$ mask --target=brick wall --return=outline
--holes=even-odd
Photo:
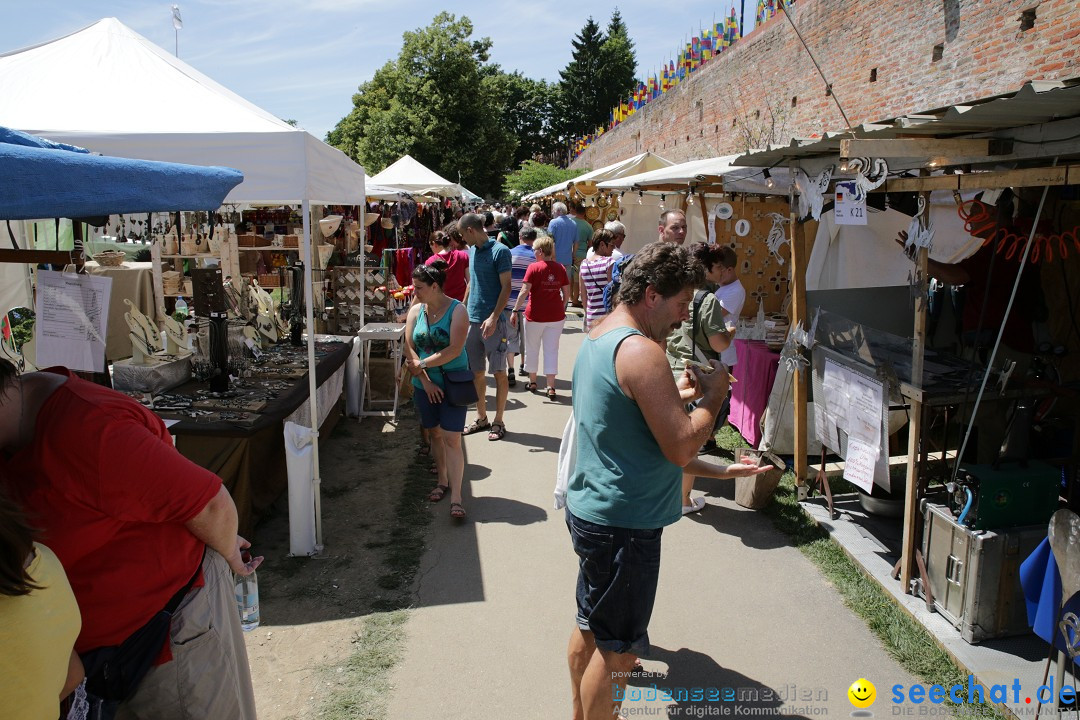
[[[800,0],[791,14],[853,124],[882,120],[1017,90],[1027,80],[1062,80],[1080,76],[1080,0]],[[647,150],[677,162],[732,153],[844,128],[846,124],[788,21],[780,13],[672,90],[648,104],[615,130],[600,137],[573,163],[573,167],[598,168]],[[1021,32],[1021,12],[1035,8],[1034,27]]]

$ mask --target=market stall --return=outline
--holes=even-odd
[[[110,17],[80,31],[54,41],[0,56],[0,90],[6,99],[0,111],[0,123],[113,156],[226,165],[240,169],[245,179],[229,193],[224,202],[275,205],[299,205],[303,228],[299,249],[307,298],[313,297],[312,223],[312,206],[338,204],[363,205],[365,171],[341,152],[255,106]],[[148,88],[170,99],[166,107],[178,108],[174,113],[153,102],[129,103],[123,112],[100,112],[101,99],[145,92]],[[318,416],[314,337],[308,343],[309,400],[313,425]],[[311,427],[314,504],[318,516],[318,427]],[[312,302],[305,303],[306,327],[314,329]],[[309,550],[321,546],[321,524],[316,520],[316,539]],[[213,212],[221,203],[193,207]]]
[[[850,424],[862,416],[853,406],[899,408],[910,420],[903,476],[886,473],[884,483],[898,481],[901,508],[895,553],[898,588],[883,577],[879,555],[864,555],[849,533],[850,551],[890,590],[918,595],[929,609],[945,617],[968,643],[1025,632],[1018,564],[1046,533],[1048,518],[1060,504],[1080,505],[1076,449],[1080,443],[1075,403],[1058,400],[1078,397],[1080,335],[1075,322],[1075,279],[1080,271],[1080,217],[1075,198],[1080,175],[1080,86],[1066,82],[1029,84],[1010,95],[885,121],[749,154],[735,162],[759,168],[789,167],[801,176],[802,218],[811,210],[824,220],[815,234],[796,233],[796,255],[813,239],[816,269],[794,275],[796,297],[813,282],[826,287],[862,275],[846,304],[816,316],[797,308],[794,320],[813,331],[801,340],[812,366],[798,365],[797,376],[813,374],[819,437],[843,458],[857,485],[869,480],[861,499],[882,485],[874,469],[888,455],[887,418],[875,429]],[[966,309],[953,325],[936,321],[929,301],[938,275],[951,285],[970,285]],[[881,318],[851,318],[873,305],[907,316],[907,331],[881,330]],[[986,465],[977,436],[1008,417],[1004,441],[989,448],[995,459]],[[805,378],[796,380],[795,411],[804,441],[807,416]],[[948,269],[969,255],[963,276]],[[799,474],[800,487],[809,488],[804,459]],[[1037,286],[1043,300],[1036,302],[1024,287]],[[1029,318],[1009,337],[1016,317]],[[905,248],[896,242],[899,229],[906,233]],[[836,228],[858,217],[861,226]],[[998,555],[999,542],[1013,550]]]
[[[761,169],[736,166],[732,155],[686,162],[598,183],[598,191],[617,198],[622,222],[629,228],[624,248],[632,252],[656,239],[659,213],[664,209],[681,209],[686,213],[688,226],[686,243],[702,242],[728,244],[738,256],[738,276],[748,293],[735,339],[739,360],[733,373],[740,380],[732,389],[730,422],[748,442],[763,449],[790,446],[789,439],[771,436],[763,443],[763,426],[780,358],[778,351],[788,326],[787,313],[791,300],[790,287],[791,254],[788,245],[790,226],[787,171],[777,171],[766,178]],[[788,409],[781,406],[772,408],[773,414]]]

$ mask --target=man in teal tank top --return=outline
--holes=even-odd
[[[696,453],[711,433],[714,420],[726,397],[729,383],[727,370],[716,362],[713,373],[691,368],[676,383],[671,374],[664,349],[667,336],[687,319],[693,291],[702,281],[703,268],[685,249],[673,244],[656,242],[639,251],[623,272],[617,308],[585,337],[574,366],[573,397],[578,457],[568,485],[566,519],[579,565],[576,624],[568,648],[575,718],[589,720],[616,716],[626,679],[638,656],[649,653],[648,631],[658,579],[662,528],[681,518],[681,479],[683,471],[714,477],[747,476],[765,470],[749,464],[719,467],[698,459]],[[697,408],[687,414],[686,402],[700,397]]]

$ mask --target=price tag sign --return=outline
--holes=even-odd
[[[835,186],[835,203],[834,212],[835,222],[839,225],[867,225],[865,195],[860,201],[856,201],[856,186],[854,181],[848,182],[837,182]]]

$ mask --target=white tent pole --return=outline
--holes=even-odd
[[[305,260],[304,283],[307,294],[305,305],[306,323],[308,334],[307,346],[308,360],[309,407],[312,438],[313,487],[315,506],[316,552],[321,552],[323,546],[321,516],[321,479],[319,469],[319,427],[315,349],[315,331],[313,307],[313,258],[311,232],[310,201],[306,199],[302,201],[303,241],[302,253]]]
[[[359,236],[360,274],[364,281],[366,290],[366,233],[367,224],[366,220],[367,208],[367,202],[366,197],[361,198],[359,221]],[[360,320],[361,327],[366,323],[366,292],[360,292]],[[361,376],[365,369],[361,368]],[[360,407],[361,413],[364,408]]]

